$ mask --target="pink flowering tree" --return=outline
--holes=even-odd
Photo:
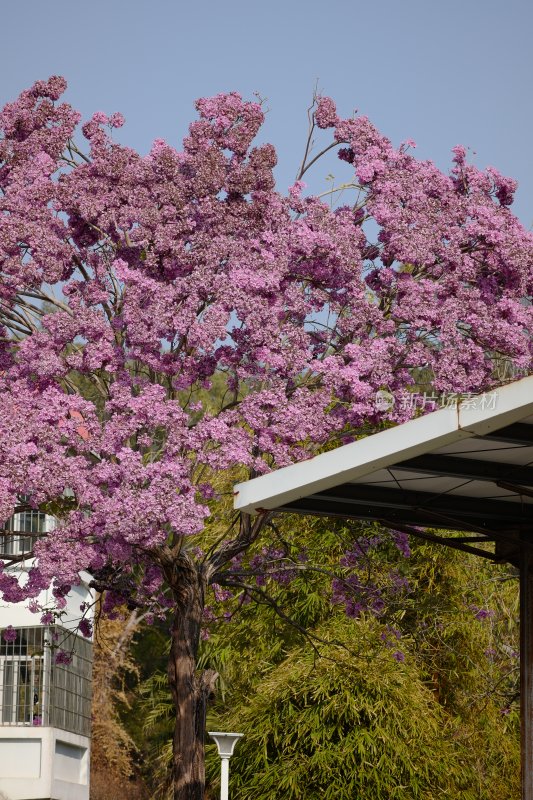
[[[59,607],[81,568],[91,572],[109,613],[126,603],[172,619],[169,682],[175,707],[174,788],[176,800],[203,798],[203,736],[206,704],[214,676],[195,669],[207,593],[219,586],[269,524],[269,515],[232,517],[230,483],[310,456],[322,446],[347,440],[364,426],[400,422],[417,412],[409,400],[417,369],[424,368],[437,392],[479,391],[494,385],[494,359],[503,357],[525,372],[531,368],[533,238],[510,212],[515,184],[491,168],[482,172],[467,164],[464,149],[455,147],[452,173],[445,175],[430,162],[418,162],[404,145],[397,150],[365,117],[339,119],[331,99],[317,98],[308,142],[323,128],[324,150],[335,148],[352,173],[353,203],[335,209],[316,197],[305,197],[299,181],[284,195],[275,190],[273,171],[277,156],[272,145],[252,146],[263,119],[262,107],[233,93],[201,100],[181,151],[158,139],[146,157],[113,141],[113,130],[123,125],[122,115],[97,113],[82,128],[85,146],[73,144],[80,114],[59,100],[66,83],[56,76],[26,91],[0,114],[0,518],[8,519],[23,492],[33,507],[56,510],[58,527],[35,544],[35,563],[22,586],[5,565],[0,573],[0,591],[7,602],[24,602],[52,583]],[[227,517],[227,533],[205,539],[212,521]],[[380,390],[392,394],[395,404],[375,404]],[[308,146],[300,178],[316,158]]]

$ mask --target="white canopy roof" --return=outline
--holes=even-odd
[[[499,542],[504,554],[510,551],[509,545],[525,530],[533,531],[533,379],[533,375],[486,394],[468,398],[457,404],[434,412],[299,463],[235,486],[235,508],[253,514],[266,509],[377,520],[398,528],[408,525],[479,533],[486,540]]]

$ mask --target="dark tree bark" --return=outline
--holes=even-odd
[[[205,579],[201,571],[190,563],[182,566],[176,577],[176,582],[173,588],[176,601],[176,609],[171,632],[171,647],[168,664],[168,676],[176,714],[173,742],[173,778],[174,800],[204,800],[205,778],[204,755],[204,745],[207,703],[214,690],[217,674],[211,670],[198,672],[196,666],[202,618],[205,600]]]
[[[234,540],[226,541],[204,563],[196,564],[182,549],[176,557],[169,551],[160,561],[175,600],[175,610],[171,633],[171,646],[168,663],[168,677],[176,715],[173,742],[173,782],[174,800],[204,800],[205,777],[204,747],[207,704],[213,694],[218,674],[213,670],[198,671],[196,667],[207,584],[216,580],[218,570],[251,545],[255,540],[270,517],[267,511],[253,519],[248,515],[241,515],[238,535]]]

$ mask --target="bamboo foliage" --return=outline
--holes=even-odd
[[[421,675],[416,658],[410,655],[399,665],[380,644],[379,627],[374,620],[351,621],[339,618],[320,629],[324,635],[334,632],[357,649],[363,639],[369,658],[355,661],[345,649],[332,645],[318,662],[308,648],[298,648],[261,683],[245,705],[226,715],[224,722],[227,729],[243,731],[245,735],[232,762],[233,797],[243,800],[282,797],[292,800],[344,800],[406,798],[465,800],[513,798],[517,790],[517,748],[512,741],[497,743],[492,732],[493,753],[480,759],[474,734],[474,720],[461,720],[441,705]],[[493,714],[485,716],[484,725],[495,728],[500,721]],[[216,766],[211,760],[211,777],[215,780]]]
[[[234,730],[245,733],[231,761],[231,800],[271,800],[280,796],[289,800],[391,800],[435,800],[513,800],[518,794],[519,755],[516,683],[517,585],[508,569],[482,564],[472,556],[427,545],[414,545],[412,557],[400,563],[411,589],[401,602],[392,602],[379,618],[365,613],[358,619],[347,618],[341,607],[331,608],[327,576],[321,573],[303,573],[286,586],[272,587],[280,604],[302,628],[290,626],[267,605],[245,604],[229,624],[219,620],[202,646],[201,666],[221,673],[222,688],[208,716],[208,730]],[[166,676],[156,674],[142,684],[142,698],[133,710],[144,719],[143,743],[150,769],[146,776],[153,800],[169,798],[171,711],[166,697]],[[310,562],[317,548],[338,563],[339,541],[348,531],[332,531],[330,523],[309,521],[305,534]],[[207,799],[217,799],[220,762],[213,744],[207,747]],[[373,575],[388,571],[395,554],[386,548],[373,556]],[[308,640],[301,629],[305,627],[312,636]]]

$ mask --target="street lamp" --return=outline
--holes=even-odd
[[[228,800],[229,786],[229,760],[233,753],[237,740],[244,735],[239,733],[208,732],[211,737],[215,740],[221,761],[221,800]]]

